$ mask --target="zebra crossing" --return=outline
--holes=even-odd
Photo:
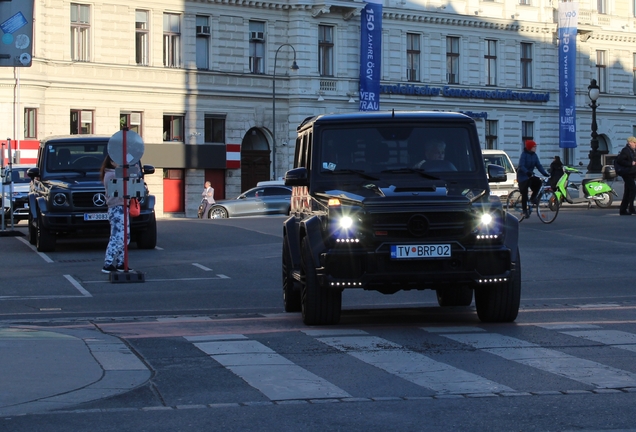
[[[327,367],[304,367],[289,359],[285,353],[279,353],[251,335],[237,334],[190,336],[184,337],[201,351],[272,401],[317,400],[353,400],[370,396],[357,386],[325,372],[334,361],[334,355],[339,354],[339,364],[348,361],[359,369],[365,368],[366,379],[359,375],[360,380],[373,380],[372,375],[381,374],[378,380],[390,379],[396,390],[404,386],[419,388],[425,397],[471,397],[582,393],[636,392],[636,362],[629,352],[636,352],[636,334],[592,325],[535,325],[537,331],[557,332],[571,343],[566,346],[547,347],[540,344],[480,327],[421,327],[416,329],[417,337],[439,344],[442,340],[451,345],[446,355],[411,349],[405,345],[365,330],[344,328],[340,329],[326,328],[301,330],[301,334],[324,348],[319,360],[327,363]],[[599,362],[586,354],[578,356],[568,352],[582,347],[595,351],[604,350]],[[614,356],[626,359],[620,367],[610,364]],[[540,379],[550,384],[552,390],[542,391]],[[492,365],[486,374],[479,366],[484,364]]]

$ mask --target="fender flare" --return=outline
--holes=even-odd
[[[47,212],[48,208],[46,199],[43,197],[37,197],[33,194],[29,194],[29,202],[30,212],[33,219],[36,220],[38,219],[38,213]]]
[[[519,232],[519,221],[513,216],[507,212],[505,214],[505,239],[504,243],[510,251],[511,255],[511,262],[513,263],[517,261],[519,248],[518,249]]]
[[[311,249],[314,266],[317,268],[323,267],[320,261],[320,255],[325,249],[325,245],[322,236],[321,221],[317,216],[313,216],[301,222],[301,239],[307,237]]]
[[[295,217],[291,216],[283,222],[283,242],[287,242],[292,268],[296,270],[300,269],[301,262],[300,261],[300,241],[299,228],[296,222]]]

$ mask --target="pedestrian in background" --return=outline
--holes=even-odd
[[[203,212],[203,217],[207,219],[208,212],[211,207],[215,202],[214,197],[214,190],[211,186],[211,182],[210,181],[206,181],[204,185],[204,189],[202,193],[203,198],[207,203],[205,208]]]
[[[556,190],[557,183],[564,173],[563,164],[559,155],[555,156],[553,161],[550,165],[549,171],[550,173],[549,183],[553,191]]]
[[[635,180],[636,170],[636,137],[631,136],[628,137],[626,146],[620,151],[615,160],[615,165],[617,168],[617,175],[619,175],[623,178],[624,184],[624,191],[622,200],[620,206],[619,215],[634,215],[636,211],[634,207],[634,200],[636,196],[636,184]]]
[[[108,245],[106,251],[102,273],[109,273],[115,271],[124,272],[124,198],[121,196],[111,196],[108,192],[108,185],[111,179],[115,179],[115,169],[118,165],[107,155],[100,169],[101,180],[106,189],[106,201],[108,208],[108,218],[110,225],[110,236]],[[130,228],[128,225],[128,240],[130,237]],[[128,271],[133,271],[129,267]]]
[[[545,170],[540,162],[536,151],[537,145],[535,141],[531,140],[527,140],[524,145],[524,149],[521,155],[517,170],[517,179],[520,192],[522,196],[522,209],[527,218],[530,216],[530,211],[528,208],[528,188],[532,189],[532,194],[530,198],[531,202],[536,204],[536,199],[538,192],[541,187],[542,183],[540,179],[534,176],[534,169],[536,169],[547,178],[549,175]]]

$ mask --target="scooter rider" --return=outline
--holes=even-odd
[[[636,174],[636,137],[627,137],[627,143],[617,156],[615,162],[617,169],[617,174],[623,178],[624,182],[624,192],[620,207],[619,215],[632,215],[636,214],[636,210],[634,207],[634,200],[636,196],[636,185],[634,177]]]
[[[517,179],[520,192],[522,196],[522,209],[527,218],[531,215],[528,206],[528,188],[532,189],[531,202],[536,204],[536,197],[541,186],[541,180],[534,176],[534,170],[535,168],[545,176],[548,177],[549,175],[543,167],[539,160],[536,150],[537,146],[536,142],[532,140],[527,140],[520,158],[517,170]]]

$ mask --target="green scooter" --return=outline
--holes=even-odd
[[[613,201],[613,197],[619,197],[613,189],[606,181],[605,177],[612,177],[605,174],[602,178],[583,179],[578,185],[569,180],[571,174],[583,174],[582,172],[574,168],[563,166],[564,173],[557,183],[556,188],[553,192],[560,205],[564,202],[571,204],[588,203],[588,210],[594,202],[599,208],[606,208],[610,207]]]

